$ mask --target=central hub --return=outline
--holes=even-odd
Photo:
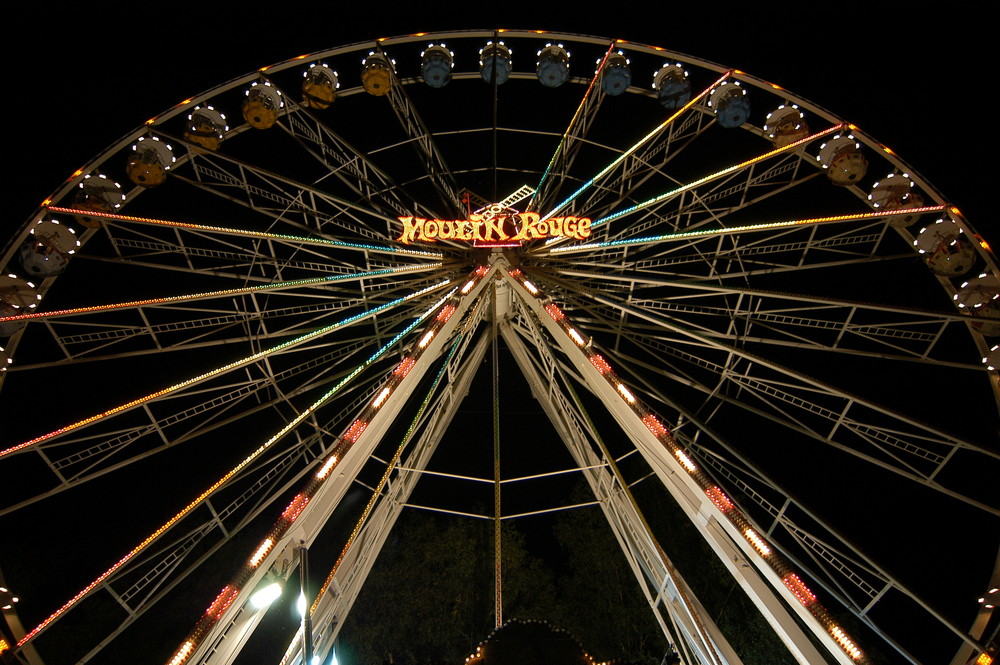
[[[517,247],[528,241],[552,238],[566,238],[582,240],[590,236],[591,222],[590,218],[572,216],[543,218],[536,212],[520,212],[501,203],[495,203],[471,213],[466,220],[446,220],[411,217],[399,217],[402,227],[398,241],[407,244],[418,242],[435,242],[439,240],[450,240],[470,242],[474,247]]]

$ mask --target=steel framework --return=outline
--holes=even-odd
[[[312,647],[326,659],[386,538],[425,475],[491,344],[502,341],[602,510],[663,633],[688,664],[742,662],[649,527],[629,488],[647,475],[665,488],[799,663],[868,663],[867,645],[879,641],[902,662],[963,664],[989,655],[993,615],[973,597],[1000,581],[995,566],[997,502],[982,480],[997,469],[998,375],[992,364],[1000,274],[990,247],[945,198],[887,148],[814,104],[748,74],[654,47],[579,35],[508,31],[462,31],[351,44],[283,62],[222,84],[150,120],[74,174],[2,249],[7,281],[0,281],[1,464],[13,479],[0,511],[8,533],[30,534],[47,509],[111,519],[124,533],[78,553],[94,576],[38,615],[14,650],[33,664],[73,612],[118,617],[73,659],[87,663],[130,634],[206,569],[228,564],[229,583],[193,601],[192,628],[164,658],[170,663],[234,663],[265,615],[247,600],[266,580],[289,580],[304,549],[321,538],[350,487],[364,486],[371,498],[311,606]],[[451,237],[435,243],[401,243],[401,218],[456,221],[480,213],[492,180],[507,197],[500,208],[593,222],[586,240],[542,239],[491,247]],[[426,86],[419,74],[420,48],[431,39],[467,55],[500,35],[516,54],[558,41],[599,67],[549,90],[517,59],[502,86],[496,68],[456,67],[444,88]],[[307,64],[357,68],[365,52],[396,59],[383,100],[349,72],[335,91],[339,119],[297,95]],[[633,84],[620,97],[603,90],[608,54],[621,49],[636,75],[681,62],[692,87],[687,100],[665,108],[654,91]],[[210,108],[237,110],[255,85],[273,90],[274,126],[212,127],[223,139],[215,148],[189,117]],[[151,142],[170,147],[164,185],[108,186]],[[754,104],[737,126],[724,128],[719,109],[737,83]],[[765,113],[794,106],[803,119],[784,136],[765,127]],[[976,542],[974,557],[925,543],[915,530],[933,531],[939,543]],[[51,235],[54,222],[78,229],[79,250]],[[912,571],[962,573],[945,599],[938,580]],[[283,663],[302,662],[302,631],[290,641]],[[65,272],[37,267],[40,253],[65,259]],[[620,467],[622,457],[641,458],[643,473]],[[846,167],[855,179],[835,185],[830,174]],[[125,497],[156,510],[118,509]],[[109,560],[99,545],[127,552]]]

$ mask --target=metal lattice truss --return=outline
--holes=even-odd
[[[78,662],[93,662],[210,568],[226,567],[229,584],[192,602],[192,629],[168,662],[235,663],[266,614],[247,601],[267,581],[293,579],[305,548],[317,543],[350,489],[362,488],[370,498],[311,607],[312,649],[327,658],[387,537],[421,479],[435,474],[434,457],[491,346],[503,342],[573,462],[570,471],[584,477],[665,636],[686,664],[742,662],[651,529],[630,489],[643,480],[663,486],[799,663],[863,663],[866,640],[879,638],[905,662],[968,662],[986,649],[995,622],[987,609],[939,608],[940,590],[905,571],[912,556],[926,570],[965,570],[962,557],[922,546],[919,530],[995,552],[995,530],[967,527],[1000,515],[984,480],[997,469],[998,372],[979,362],[991,353],[995,305],[963,307],[969,286],[933,258],[960,246],[974,276],[1000,278],[990,247],[947,200],[879,143],[824,110],[750,75],[659,49],[589,37],[506,31],[502,37],[522,50],[557,38],[605,63],[613,49],[626,49],[636,69],[679,60],[695,71],[688,100],[665,111],[654,94],[633,85],[618,99],[603,90],[603,72],[569,79],[544,114],[505,98],[531,99],[536,73],[513,68],[491,115],[478,69],[454,69],[448,88],[431,90],[401,66],[390,68],[387,95],[367,95],[362,84],[336,91],[337,103],[356,110],[333,126],[322,109],[293,99],[304,62],[293,59],[227,82],[152,119],[71,177],[2,249],[7,274],[18,272],[39,223],[77,224],[80,242],[64,275],[42,274],[28,287],[17,277],[0,277],[0,466],[13,477],[0,511],[12,531],[31,527],[26,516],[73,496],[94,513],[112,513],[126,496],[150,503],[169,495],[161,526],[130,533],[125,556],[87,562],[104,572],[18,637],[17,657],[34,665],[65,616],[91,607],[122,618],[79,653]],[[456,238],[406,245],[399,218],[460,220],[482,205],[488,177],[511,195],[497,203],[550,218],[587,217],[589,237],[540,239],[508,247],[472,246]],[[184,120],[201,107],[240,105],[254,84],[267,85],[281,102],[270,130],[236,126],[215,151]],[[127,213],[82,195],[90,179],[122,169],[141,140],[171,146],[164,184],[124,191]],[[868,179],[833,187],[821,150],[852,132],[869,165],[911,184],[921,200],[878,206]],[[721,128],[718,89],[738,83],[764,105],[801,108],[811,125],[782,143],[753,119]],[[377,52],[384,60],[417,56],[424,34],[340,47],[308,56],[313,65]],[[921,254],[917,221],[953,228],[954,242]],[[902,606],[945,654],[929,653],[892,619]],[[992,559],[956,588],[970,597],[1000,582]],[[469,31],[434,36],[471,49],[500,33]],[[304,662],[303,631],[291,638],[283,663]]]

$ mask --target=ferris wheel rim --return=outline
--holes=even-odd
[[[111,148],[102,153],[95,161],[87,165],[95,170],[104,164],[105,158],[120,154],[121,149],[132,143],[141,135],[156,127],[156,122],[165,122],[201,103],[245,85],[260,74],[252,73],[228,82],[158,116],[148,125],[141,127]],[[289,60],[269,68],[263,68],[265,72],[280,72],[305,62],[344,54],[365,51],[372,43],[359,43],[313,54],[304,60],[298,59]],[[437,39],[448,38],[478,38],[493,34],[493,31],[473,31],[469,32],[445,33],[384,39],[377,42],[386,48],[399,44],[408,44],[425,40],[429,37]],[[87,170],[86,167],[76,180],[72,180],[62,187],[53,195],[52,200],[63,198],[76,186]],[[771,85],[740,72],[734,75],[739,80],[762,89]],[[868,148],[881,150],[885,148],[857,130],[853,130],[855,134]],[[919,186],[927,193],[935,197],[939,204],[947,202],[928,184],[918,179]],[[887,161],[900,170],[914,175],[911,170],[893,154],[889,154]],[[11,244],[6,254],[5,261],[10,262],[16,249],[21,243],[23,232]],[[714,65],[710,66],[703,61],[689,58],[689,60],[708,69],[720,72],[729,71]],[[810,107],[802,100],[802,106],[821,117],[824,112],[816,107]],[[511,37],[536,37],[536,33],[519,33],[510,30]],[[24,228],[25,234],[31,224],[35,223],[41,215],[37,213],[29,219]],[[580,41],[593,44],[606,44],[607,40],[601,41],[597,38],[588,38]],[[640,51],[653,48],[622,43],[622,48],[633,48]],[[570,36],[557,33],[547,33],[545,38],[567,38]],[[630,88],[627,92],[649,96],[645,91]],[[418,78],[403,79],[404,84],[418,84]],[[43,296],[55,284],[51,283],[44,286],[41,292]],[[245,125],[234,133],[234,138],[242,131],[250,131],[249,127]],[[344,91],[345,98],[360,91]],[[989,268],[996,272],[996,266],[990,262]],[[975,232],[966,225],[970,236]],[[475,72],[469,72],[468,77],[476,76]],[[784,94],[791,99],[796,99],[791,94]],[[435,132],[430,135],[437,138],[439,133]],[[659,56],[662,51],[653,51]],[[521,78],[529,78],[528,74]]]

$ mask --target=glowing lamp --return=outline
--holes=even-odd
[[[416,360],[411,357],[405,357],[396,368],[393,373],[401,378],[406,376],[415,364]]]
[[[382,405],[389,395],[391,391],[390,387],[386,386],[382,390],[372,403],[373,408],[378,408]]]
[[[272,549],[274,545],[274,542],[272,538],[266,538],[261,544],[249,560],[249,565],[256,568]]]
[[[668,435],[668,431],[658,419],[651,414],[648,414],[641,419],[643,423],[656,437],[661,438]]]
[[[239,593],[239,589],[231,585],[226,585],[218,595],[211,605],[207,609],[205,614],[219,619],[237,597]]]
[[[743,533],[747,539],[760,554],[764,556],[767,556],[771,554],[771,550],[764,539],[756,533],[754,529],[750,528],[746,528]]]
[[[595,354],[590,357],[591,364],[603,375],[611,371],[611,367],[602,356],[598,354]]]
[[[833,625],[830,629],[830,633],[834,638],[838,645],[855,661],[860,660],[863,654],[860,650],[839,626]]]
[[[636,398],[627,388],[624,384],[620,383],[616,385],[618,391],[624,398],[628,403],[633,404],[636,402]]]
[[[258,610],[268,608],[282,593],[282,586],[279,581],[275,580],[263,585],[251,595],[249,602],[252,607]]]
[[[302,494],[297,494],[282,514],[281,517],[290,522],[294,521],[301,513],[309,501],[309,497]]]
[[[366,428],[368,424],[366,421],[359,419],[354,422],[348,429],[343,436],[343,439],[351,443],[355,443]]]
[[[193,642],[187,639],[181,646],[169,662],[168,665],[180,665],[186,661],[192,652],[195,646]]]
[[[325,462],[317,473],[316,476],[319,480],[323,480],[328,476],[330,472],[335,466],[338,460],[337,456],[333,455]]]
[[[706,490],[706,494],[713,503],[722,511],[727,513],[734,510],[735,506],[728,497],[724,494],[720,488],[716,486],[712,486]]]
[[[435,319],[443,323],[448,321],[455,312],[457,308],[452,304],[448,304],[443,307],[441,311]]]
[[[796,597],[804,606],[810,605],[816,601],[816,597],[801,580],[797,575],[790,573],[784,576],[782,580],[785,585]]]
[[[692,473],[696,471],[697,467],[684,451],[678,449],[675,453],[675,455],[688,472]]]

